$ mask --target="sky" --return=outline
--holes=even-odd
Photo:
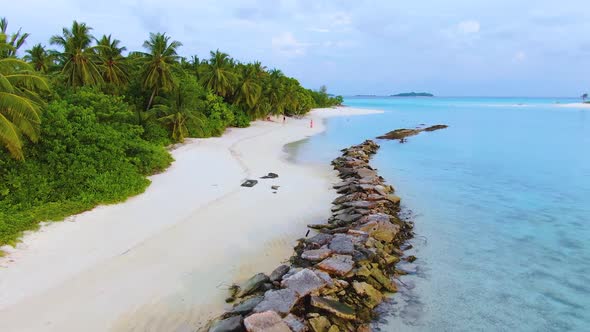
[[[141,50],[143,42],[151,32],[165,32],[174,39],[183,42],[180,55],[208,57],[209,51],[218,49],[243,62],[259,60],[269,68],[277,68],[296,78],[306,87],[316,89],[325,84],[332,93],[345,95],[366,94],[387,95],[400,92],[425,91],[441,96],[523,96],[538,97],[579,96],[584,92],[590,92],[590,3],[586,0],[426,0],[419,1],[377,0],[358,1],[340,0],[165,0],[25,0],[11,1],[5,0],[0,14],[8,19],[10,33],[20,27],[31,35],[25,48],[38,43],[47,44],[50,37],[76,20],[92,27],[95,37],[110,33],[130,50]]]

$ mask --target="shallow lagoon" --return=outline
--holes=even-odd
[[[404,267],[413,273],[400,279],[405,286],[394,299],[382,330],[425,331],[511,330],[526,331],[590,331],[590,153],[590,109],[562,108],[556,102],[569,103],[577,100],[561,98],[541,99],[513,98],[348,98],[344,102],[350,106],[385,110],[384,114],[350,118],[333,118],[328,121],[328,131],[290,148],[299,162],[325,163],[337,156],[339,149],[402,127],[411,128],[421,124],[448,124],[448,129],[410,137],[405,145],[394,141],[380,141],[382,147],[372,163],[388,181],[395,186],[405,208],[414,214],[416,236],[411,252],[419,261]]]

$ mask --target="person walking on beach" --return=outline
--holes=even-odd
[[[313,128],[313,119],[311,119],[310,122],[310,128]]]
[[[283,124],[287,123],[286,122],[286,118],[287,117],[283,116]]]

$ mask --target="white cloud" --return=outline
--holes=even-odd
[[[273,51],[281,55],[290,57],[301,56],[305,55],[306,51],[310,44],[301,42],[294,37],[292,33],[288,32],[281,33],[283,34],[272,37],[272,47]]]
[[[516,52],[513,58],[514,61],[517,62],[522,62],[526,60],[527,58],[527,54],[523,51],[520,51]]]
[[[339,12],[332,15],[331,16],[331,24],[334,25],[348,25],[352,24],[352,17],[349,13]]]
[[[458,31],[464,34],[475,34],[480,32],[480,30],[481,26],[479,21],[473,20],[467,20],[459,23],[457,26]]]
[[[317,28],[311,27],[313,28],[309,28],[308,30],[314,32],[326,33],[330,32],[330,29],[322,28]]]

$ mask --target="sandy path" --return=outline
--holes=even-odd
[[[330,189],[335,177],[329,166],[315,167],[292,164],[286,161],[282,146],[325,130],[321,120],[326,117],[375,113],[369,110],[345,109],[315,111],[302,120],[289,119],[287,124],[260,121],[245,129],[232,129],[221,138],[193,140],[173,151],[175,162],[167,172],[152,177],[152,184],[145,193],[120,204],[100,207],[70,218],[73,222],[52,223],[33,233],[26,235],[17,249],[7,249],[8,256],[0,259],[0,331],[193,331],[199,323],[222,311],[226,285],[260,271],[269,271],[281,261],[289,257],[294,240],[304,235],[306,224],[329,217],[329,204],[336,194]],[[281,176],[273,180],[262,180],[253,188],[240,187],[241,180],[249,177],[256,178],[271,171]],[[273,194],[270,185],[281,185],[277,194]],[[309,128],[309,118],[314,119],[314,129]]]

